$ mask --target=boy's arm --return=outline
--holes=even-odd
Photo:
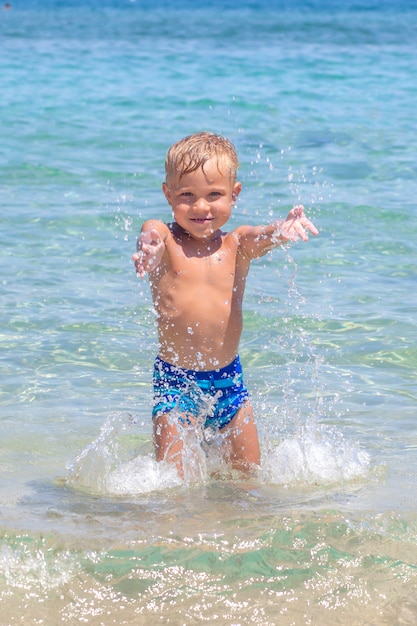
[[[155,269],[161,262],[165,249],[165,241],[169,233],[168,227],[163,223],[157,220],[148,220],[143,224],[140,235],[137,241],[137,252],[132,256],[135,266],[136,272],[142,279],[148,271],[149,272]]]
[[[269,251],[274,248],[287,243],[290,241],[294,242],[298,240],[307,241],[308,237],[307,231],[316,236],[319,234],[317,229],[311,221],[306,217],[302,206],[295,206],[288,214],[285,220],[276,221],[269,225],[253,226],[242,226],[236,229],[239,238],[241,249],[248,258],[252,259],[260,257],[264,255]]]

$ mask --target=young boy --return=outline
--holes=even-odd
[[[240,226],[231,232],[222,231],[242,188],[236,177],[239,164],[235,149],[230,141],[214,133],[202,132],[187,137],[174,144],[168,151],[165,164],[166,178],[162,188],[175,220],[169,224],[153,219],[144,222],[133,259],[137,274],[142,278],[148,272],[157,319],[159,340],[159,352],[154,369],[154,441],[157,460],[175,463],[179,475],[183,476],[183,439],[179,434],[183,425],[198,421],[188,414],[181,416],[176,407],[181,396],[187,389],[197,385],[204,395],[211,398],[213,407],[204,424],[219,430],[227,444],[226,460],[235,468],[246,472],[260,464],[260,454],[258,436],[248,392],[243,382],[238,350],[242,327],[242,305],[246,279],[251,261],[266,254],[271,249],[291,241],[308,239],[306,230],[318,236],[317,228],[305,217],[303,206],[292,208],[285,220],[258,226]]]

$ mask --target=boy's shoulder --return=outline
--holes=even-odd
[[[233,232],[238,239],[244,238],[254,234],[255,230],[256,231],[257,227],[255,226],[244,224],[245,225],[240,225],[233,230]]]

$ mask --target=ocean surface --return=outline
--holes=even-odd
[[[197,1],[11,0],[11,7],[0,6],[0,304],[0,578],[1,626],[209,624],[400,626],[417,624],[417,390],[417,141],[417,8],[414,1],[339,0]],[[207,457],[199,457],[198,480],[190,469],[184,482],[153,458],[150,412],[152,365],[158,347],[148,281],[136,278],[131,258],[143,219],[171,217],[161,191],[165,151],[175,140],[197,130],[210,130],[230,136],[240,155],[243,190],[229,225],[267,223],[302,202],[321,236],[274,252],[253,264],[246,292],[241,356],[263,446],[260,474],[246,481],[220,465],[214,440]]]

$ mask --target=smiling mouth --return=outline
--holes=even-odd
[[[202,224],[210,222],[214,219],[212,218],[191,218],[191,221],[195,223],[200,223]]]

